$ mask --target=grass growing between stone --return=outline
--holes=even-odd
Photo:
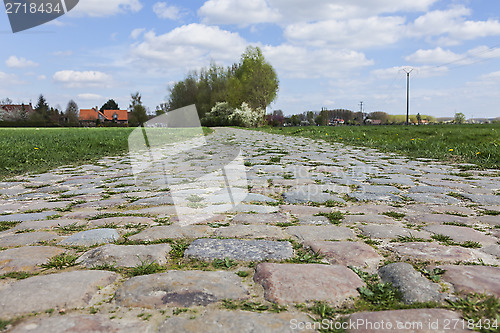
[[[314,215],[315,216],[322,216],[326,217],[329,221],[331,223],[335,225],[340,225],[344,217],[344,214],[341,212],[337,211],[335,212],[330,212],[326,213],[322,212]]]
[[[470,163],[474,164],[479,168],[485,168],[500,169],[500,124],[491,124],[487,125],[443,125],[421,126],[350,126],[328,127],[296,127],[274,128],[267,127],[258,129],[270,133],[299,136],[324,140],[330,142],[338,142],[356,146],[364,146],[405,155],[412,158],[430,158],[449,162]]]
[[[9,320],[4,320],[0,319],[0,331],[2,331],[6,329],[8,325],[9,325],[13,322]]]
[[[0,232],[8,230],[14,227],[21,222],[13,221],[0,221]]]
[[[141,260],[140,264],[139,264],[132,268],[128,270],[127,271],[127,275],[133,277],[133,276],[146,275],[153,274],[165,271],[165,268],[163,267],[155,261],[153,260],[154,261]]]
[[[75,254],[67,253],[62,253],[50,258],[46,263],[39,265],[46,270],[54,268],[55,269],[62,269],[74,266],[76,265],[76,260],[77,260],[79,256]]]
[[[28,172],[36,173],[43,172],[64,165],[78,165],[95,161],[106,156],[117,156],[128,152],[128,137],[135,128],[42,128],[38,129],[26,128],[0,128],[0,179]],[[177,141],[181,140],[183,135],[182,130],[177,130],[175,134],[169,133],[169,140]],[[202,128],[205,135],[214,132],[210,129]]]
[[[264,304],[259,302],[245,301],[236,301],[227,299],[222,301],[222,307],[229,310],[235,310],[239,309],[244,311],[257,312],[268,312],[279,313],[287,310],[287,306],[281,306],[277,304],[273,303],[269,304]]]
[[[14,271],[16,272],[11,272],[1,275],[0,276],[0,280],[9,278],[19,280],[25,279],[33,276],[37,275],[36,273],[32,273],[19,271]]]
[[[481,243],[474,241],[470,241],[470,240],[462,242],[456,242],[452,240],[450,236],[439,234],[435,234],[430,237],[444,245],[449,246],[459,246],[467,248],[480,248],[482,247]]]
[[[382,282],[377,274],[371,274],[353,267],[349,267],[365,282],[366,286],[357,289],[361,297],[354,300],[353,304],[337,307],[333,307],[324,302],[316,302],[311,306],[307,308],[299,307],[304,310],[313,314],[312,318],[319,324],[324,320],[333,323],[337,322],[340,323],[345,322],[351,314],[361,312],[385,311],[390,310],[429,308],[441,308],[450,310],[461,313],[467,326],[467,320],[474,324],[475,330],[484,333],[496,333],[500,332],[499,327],[492,327],[495,322],[500,324],[500,299],[490,295],[482,294],[470,294],[453,300],[448,300],[444,303],[429,302],[421,303],[406,304],[401,301],[401,293],[389,283]],[[435,269],[431,271],[427,271],[427,276],[432,278],[433,281],[438,282],[440,277],[445,271],[439,269]],[[330,327],[328,328],[320,328],[318,332],[325,332],[334,333],[345,332],[345,330]]]
[[[490,295],[482,294],[471,294],[454,301],[449,301],[450,307],[453,309],[461,312],[465,320],[470,320],[474,322],[475,329],[483,333],[496,333],[500,332],[500,299]],[[495,322],[497,327],[493,327]]]
[[[381,281],[378,275],[374,274],[370,274],[356,268],[350,267],[367,285],[358,289],[360,297],[356,299],[352,305],[346,305],[335,308],[323,302],[317,302],[307,310],[315,315],[315,320],[319,322],[325,319],[332,322],[341,322],[347,320],[347,315],[359,312],[366,312],[402,309],[425,308],[433,308],[441,306],[437,303],[415,303],[410,305],[404,304],[401,300],[401,295],[398,290],[389,283],[385,283]],[[319,332],[346,332],[341,329],[328,328],[330,329],[320,329]]]
[[[291,239],[287,240],[291,243],[295,253],[294,257],[285,261],[289,263],[304,264],[328,264],[322,261],[323,257],[322,255],[313,251],[309,249],[304,248],[302,244]]]

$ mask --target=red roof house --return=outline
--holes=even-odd
[[[90,109],[81,109],[79,115],[79,120],[82,125],[90,126],[95,125],[98,119],[102,122],[111,122],[123,124],[128,124],[128,114],[127,110],[103,110],[103,112],[99,111],[97,107]]]
[[[24,118],[28,118],[34,111],[31,103],[29,104],[24,104],[16,105],[10,104],[4,105],[0,105],[0,121],[12,121],[21,120]]]

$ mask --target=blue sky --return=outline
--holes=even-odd
[[[358,110],[360,101],[364,102],[366,112],[383,111],[393,114],[404,114],[406,110],[406,75],[402,69],[411,68],[411,112],[446,117],[462,111],[467,117],[500,117],[500,0],[255,0],[251,1],[223,0],[154,1],[136,0],[81,0],[75,10],[57,20],[21,33],[12,34],[6,13],[0,13],[0,35],[3,51],[0,56],[0,99],[7,97],[18,103],[32,101],[34,105],[40,92],[45,95],[50,105],[65,108],[68,101],[73,98],[81,108],[100,106],[111,97],[124,109],[128,106],[131,93],[139,91],[146,106],[152,111],[168,98],[168,89],[175,81],[182,80],[188,71],[207,66],[213,61],[222,65],[234,64],[248,45],[259,46],[278,74],[281,83],[278,98],[268,110],[282,109],[287,115],[324,107]]]

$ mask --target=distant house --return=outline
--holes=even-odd
[[[328,125],[331,126],[333,126],[344,125],[345,123],[344,119],[336,118],[335,119],[331,119],[328,121]]]
[[[376,119],[367,119],[366,122],[367,124],[376,125],[380,125],[382,124],[382,120]]]
[[[81,126],[96,126],[97,122],[103,123],[110,122],[124,125],[128,124],[128,114],[127,110],[106,110],[100,111],[96,108],[89,109],[81,109],[79,115],[79,121]]]
[[[27,104],[13,105],[15,104],[0,105],[0,121],[16,121],[26,119],[33,113],[35,112],[33,108],[31,103]]]

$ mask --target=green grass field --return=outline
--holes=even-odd
[[[329,127],[296,127],[274,128],[268,127],[257,129],[271,133],[300,136],[334,142],[341,142],[349,145],[371,147],[382,151],[399,153],[412,158],[430,158],[453,163],[473,163],[479,168],[485,168],[500,169],[500,124],[489,124],[487,125],[438,125],[416,126],[351,126]]]
[[[92,162],[106,156],[117,156],[128,152],[128,137],[135,128],[42,128],[38,129],[32,128],[0,128],[0,178],[3,178],[28,172],[40,173],[62,165],[77,165]],[[205,135],[212,130],[204,128]]]
[[[366,126],[263,128],[257,129],[266,132],[289,135],[295,135],[335,142],[340,142],[351,145],[372,147],[384,151],[400,153],[410,157],[422,157],[457,163],[472,163],[481,168],[489,168],[500,169],[500,123],[491,125],[457,125],[401,126]],[[128,137],[134,128],[74,128],[6,129],[0,128],[0,179],[28,172],[43,172],[62,165],[76,165],[95,161],[105,156],[114,156],[128,153]],[[212,130],[204,128],[205,135]]]

